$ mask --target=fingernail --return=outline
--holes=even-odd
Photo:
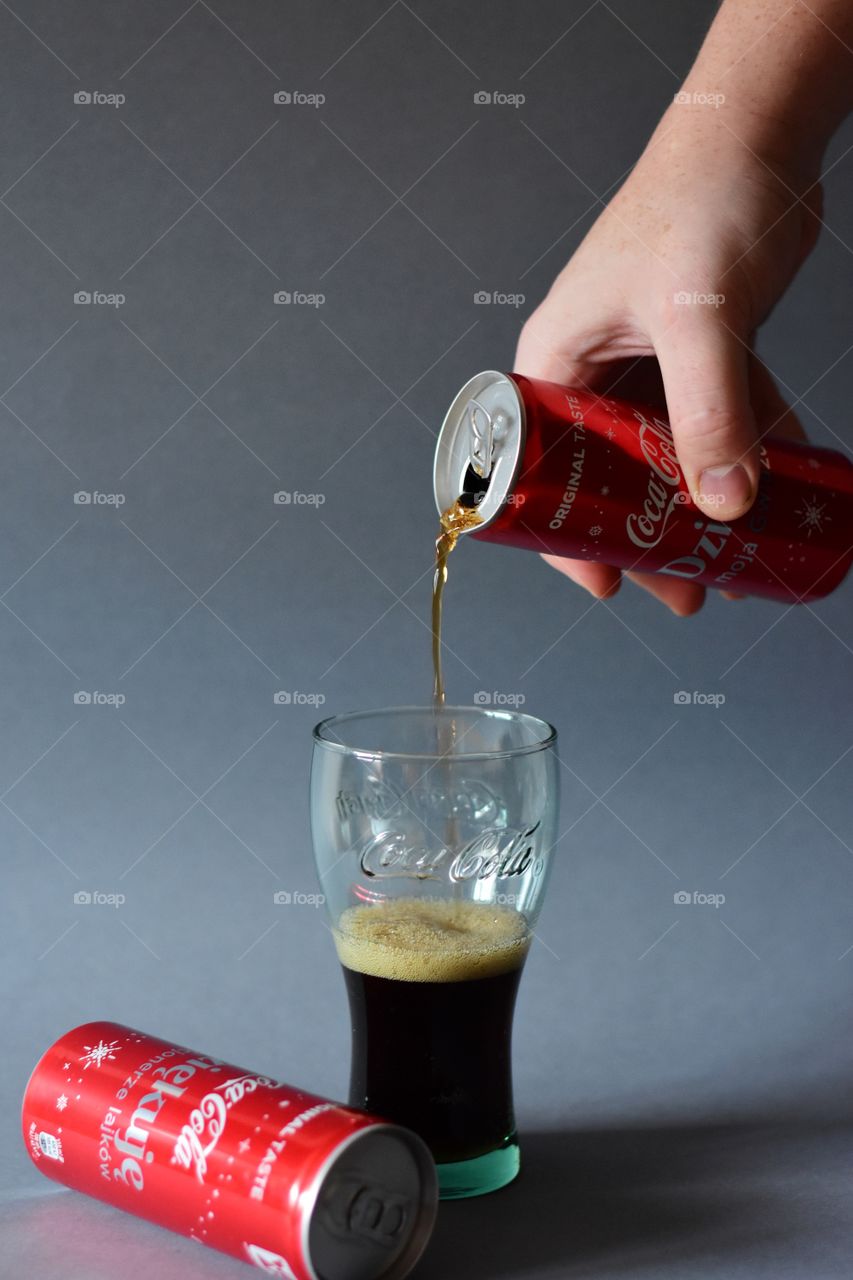
[[[752,491],[752,486],[748,473],[740,463],[730,465],[710,467],[701,473],[697,492],[694,496],[694,500],[706,513],[724,519],[740,513],[749,501]]]

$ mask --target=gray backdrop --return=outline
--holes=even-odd
[[[312,722],[322,713],[427,699],[433,437],[450,397],[480,367],[509,367],[518,330],[637,153],[688,67],[715,5],[674,0],[541,0],[536,4],[404,0],[348,3],[21,2],[0,7],[3,58],[1,418],[4,446],[0,806],[4,1055],[2,1276],[236,1275],[239,1265],[52,1186],[30,1164],[19,1141],[19,1100],[34,1060],[64,1029],[108,1016],[336,1096],[347,1090],[348,1022],[338,963],[316,907],[275,905],[274,892],[314,893],[306,794]],[[848,1144],[853,903],[850,585],[814,608],[716,600],[684,622],[630,586],[611,604],[594,602],[530,554],[472,543],[457,552],[448,602],[446,670],[452,699],[518,694],[561,730],[564,834],[516,1022],[516,1092],[528,1163],[521,1182],[495,1199],[445,1209],[422,1276],[824,1277],[845,1274],[851,1233]],[[832,143],[826,233],[764,334],[763,350],[821,444],[849,438],[853,176],[848,127]],[[523,306],[474,304],[479,289],[524,295]],[[677,690],[725,695],[724,705],[674,704]],[[675,905],[674,892],[726,895],[724,905]],[[480,91],[526,95],[522,106],[474,103]],[[74,893],[124,894],[122,905],[75,904]]]

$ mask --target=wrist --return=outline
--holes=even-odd
[[[830,135],[774,112],[756,101],[720,88],[708,87],[708,81],[697,80],[692,73],[665,113],[649,144],[650,149],[662,145],[672,158],[694,156],[711,175],[754,169],[757,161],[785,187],[800,195],[818,180],[822,155]]]
[[[743,145],[778,172],[790,174],[796,185],[815,183],[818,179],[822,156],[831,137],[853,105],[853,78],[850,74],[850,47],[853,43],[853,6],[849,0],[810,0],[810,4],[780,0],[724,0],[682,90],[689,101],[703,102],[712,96],[714,105],[705,109],[706,115],[717,115],[716,131],[729,130]]]

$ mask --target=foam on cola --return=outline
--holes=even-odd
[[[407,982],[456,982],[491,976],[521,966],[531,941],[525,921],[516,911],[506,907],[464,899],[399,897],[376,904],[354,906],[343,911],[334,934],[339,958],[346,967],[369,975]]]
[[[473,1159],[515,1139],[511,1083],[511,1034],[513,1010],[522,969],[531,939],[525,918],[508,907],[465,900],[429,898],[398,898],[371,905],[348,908],[341,916],[334,936],[344,971],[352,1019],[353,1047],[349,1103],[411,1127],[425,1139],[436,1161],[453,1162]]]

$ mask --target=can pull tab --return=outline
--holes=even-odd
[[[410,1204],[408,1198],[394,1193],[378,1186],[362,1187],[349,1205],[348,1224],[353,1234],[388,1248],[395,1245],[409,1219]]]
[[[410,1222],[413,1207],[410,1197],[385,1187],[372,1178],[347,1177],[335,1180],[326,1208],[327,1221],[338,1237],[348,1242],[356,1238],[385,1250],[390,1250],[398,1245]]]
[[[471,398],[468,417],[470,433],[470,465],[481,479],[487,479],[491,472],[495,446],[505,436],[508,423],[507,415],[499,409],[493,416],[478,400]]]

